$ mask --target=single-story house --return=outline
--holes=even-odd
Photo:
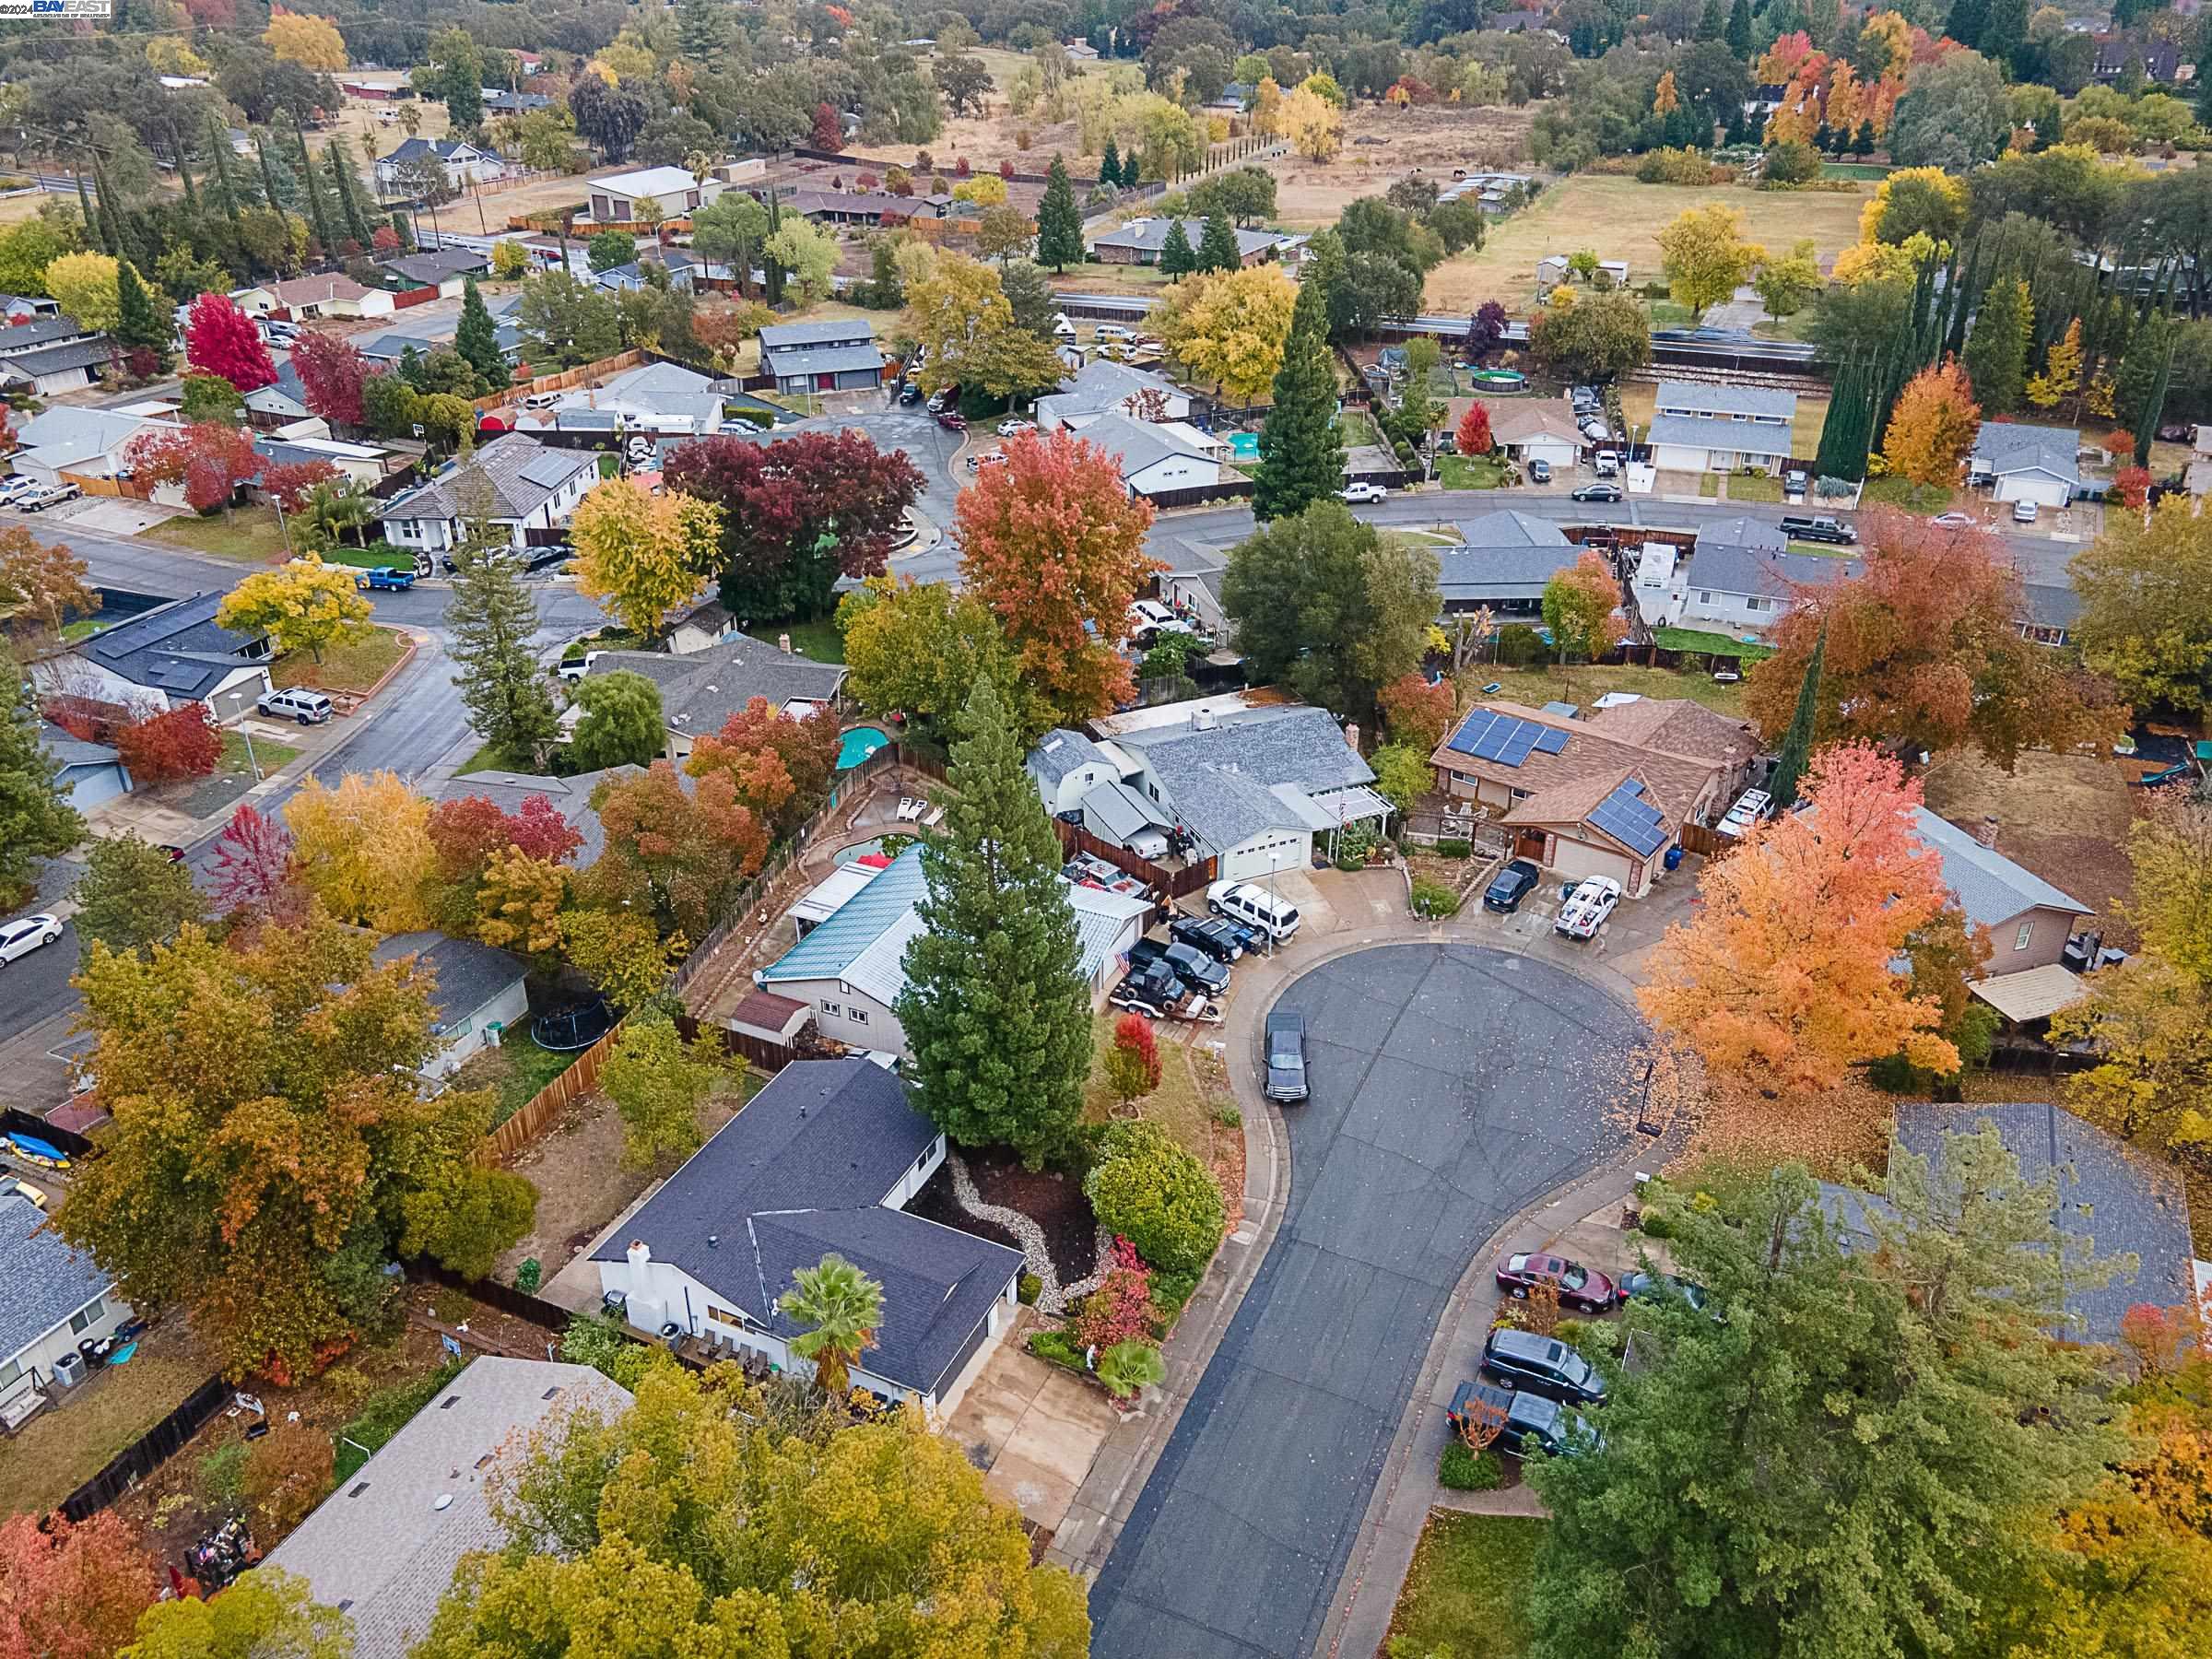
[[[658,652],[601,651],[593,659],[588,673],[632,672],[653,680],[661,689],[663,714],[668,733],[667,759],[679,762],[690,754],[697,734],[717,734],[729,718],[759,697],[790,718],[805,718],[822,706],[834,706],[847,672],[842,665],[820,664],[741,634],[704,651],[682,655]]]
[[[1751,783],[1752,765],[1763,749],[1756,730],[1748,722],[1730,718],[1692,700],[1635,696],[1627,701],[1602,704],[1582,717],[1582,724],[1601,735],[1652,749],[1718,761],[1724,767],[1718,798],[1731,801]]]
[[[302,1577],[313,1600],[347,1614],[356,1659],[402,1659],[421,1640],[464,1555],[497,1547],[504,1535],[490,1511],[489,1484],[539,1435],[556,1431],[574,1413],[614,1418],[632,1404],[629,1393],[590,1366],[488,1355],[477,1357],[270,1553],[264,1565]]]
[[[1443,430],[1454,434],[1469,406],[1482,400],[1488,413],[1492,436],[1498,450],[1525,467],[1529,462],[1541,460],[1561,473],[1576,465],[1583,441],[1566,399],[1482,399],[1456,397],[1450,399]]]
[[[759,347],[764,370],[774,376],[778,392],[801,393],[869,388],[880,385],[886,360],[877,343],[873,323],[864,318],[772,324],[760,330]]]
[[[1677,565],[1660,613],[1665,625],[1736,634],[1768,631],[1800,603],[1803,590],[1857,578],[1862,568],[1860,559],[1791,552],[1786,535],[1775,524],[1738,517],[1700,529],[1687,568]],[[1649,612],[1650,596],[1639,590],[1639,604]]]
[[[48,408],[23,424],[16,433],[18,449],[11,459],[15,469],[46,483],[62,482],[65,472],[104,478],[130,470],[126,455],[132,444],[147,429],[174,423],[157,423],[142,416],[119,411],[65,406]]]
[[[2000,502],[2031,501],[2039,506],[2063,507],[2079,492],[2083,484],[2077,459],[2081,445],[2079,429],[2003,421],[1983,421],[1969,460],[1968,483],[1991,486],[1994,500]]]
[[[1500,619],[1540,618],[1543,591],[1556,574],[1573,569],[1583,553],[1553,522],[1516,510],[1500,510],[1460,524],[1461,545],[1436,548],[1440,566],[1440,585],[1445,615],[1488,608]]]
[[[1648,437],[1658,469],[1696,472],[1780,468],[1791,456],[1796,394],[1771,387],[1666,381],[1659,386]]]
[[[42,398],[77,390],[98,382],[123,348],[106,335],[98,335],[0,357],[0,387]]]
[[[2022,638],[2054,647],[2066,645],[2081,612],[2081,599],[2070,582],[2046,583],[2029,582],[2022,585],[2024,614],[2017,621]]]
[[[45,296],[28,296],[0,293],[0,319],[10,323],[18,318],[50,317],[60,315],[60,301]]]
[[[133,791],[133,781],[117,750],[107,745],[76,737],[59,726],[41,720],[39,728],[40,747],[58,765],[56,782],[68,793],[69,804],[81,812]]]
[[[396,547],[437,553],[452,548],[463,539],[465,520],[480,512],[509,530],[514,547],[524,547],[527,530],[554,528],[566,523],[582,499],[598,479],[598,455],[591,450],[554,450],[521,433],[505,433],[492,440],[464,464],[456,459],[426,483],[390,500],[378,515],[388,539]]]
[[[1184,424],[1141,421],[1121,414],[1101,414],[1080,427],[1079,437],[1118,457],[1122,479],[1133,495],[1149,498],[1174,491],[1217,485],[1221,481],[1224,462],[1219,444]]]
[[[231,296],[247,314],[264,318],[282,310],[294,319],[334,318],[368,319],[391,315],[394,310],[393,297],[388,291],[370,288],[341,274],[326,274],[275,282],[238,291]]]
[[[272,652],[267,636],[226,629],[214,620],[223,594],[204,593],[151,608],[76,642],[69,651],[31,665],[32,679],[51,693],[156,712],[198,701],[218,721],[229,721],[250,712],[256,699],[271,688],[267,665]]]
[[[380,966],[411,956],[417,959],[417,972],[435,973],[432,1033],[438,1049],[419,1070],[432,1080],[452,1076],[472,1055],[498,1040],[492,1030],[513,1028],[527,1018],[526,961],[512,953],[432,930],[390,935],[377,944],[371,958]]]
[[[1924,806],[1914,809],[1914,830],[1921,841],[1939,853],[1945,883],[1971,924],[1989,929],[1993,950],[1983,971],[1992,974],[2009,974],[2061,961],[2069,937],[2091,909],[1996,851],[2000,826],[1994,818],[1985,819],[1980,835],[1964,830]]]
[[[1079,431],[1100,415],[1116,414],[1145,421],[1187,421],[1192,412],[1191,394],[1162,375],[1102,359],[1085,363],[1054,393],[1038,399],[1035,409],[1036,422],[1044,432],[1065,428]]]
[[[896,1006],[908,983],[902,963],[906,946],[925,929],[917,907],[926,892],[917,841],[817,922],[812,921],[801,941],[781,958],[752,974],[755,987],[811,1005],[817,1030],[828,1038],[856,1047],[904,1054],[908,1048]],[[1150,900],[1066,881],[1065,888],[1077,927],[1080,972],[1096,1007],[1119,979],[1122,959],[1148,925],[1154,908]]]
[[[425,788],[424,793],[434,802],[451,802],[473,798],[488,799],[507,814],[516,814],[532,797],[543,798],[582,839],[582,844],[570,861],[570,866],[580,871],[594,864],[605,848],[605,830],[593,801],[603,784],[641,775],[642,768],[619,766],[562,777],[491,771],[468,773]]]
[[[487,114],[519,115],[547,108],[552,100],[547,95],[532,92],[510,90],[503,88],[485,88],[482,94],[483,104]]]
[[[799,1271],[835,1253],[884,1286],[884,1308],[875,1344],[851,1370],[853,1383],[884,1397],[947,1411],[982,1351],[1014,1322],[1020,1253],[902,1210],[946,1159],[945,1137],[912,1106],[897,1076],[863,1058],[792,1063],[664,1183],[594,1254],[605,1295],[621,1298],[630,1325],[653,1333],[670,1325],[735,1357],[754,1354],[786,1371],[806,1368],[789,1345],[804,1329],[777,1305]]]
[[[59,312],[57,303],[53,312],[22,316],[0,330],[0,359],[58,346],[100,338],[102,331],[81,324],[76,319]]]
[[[289,356],[277,368],[277,379],[269,384],[244,394],[244,404],[250,418],[257,424],[280,424],[307,418],[313,414],[307,404],[305,388]]]
[[[375,179],[381,194],[404,192],[418,168],[434,163],[442,168],[449,186],[456,190],[505,177],[510,168],[496,149],[453,139],[429,139],[413,135],[374,163]]]
[[[132,1317],[132,1308],[114,1295],[114,1280],[87,1253],[72,1249],[48,1226],[46,1214],[28,1199],[12,1192],[0,1196],[0,1282],[8,1288],[0,1302],[0,1418],[11,1429],[38,1407],[29,1396],[52,1397],[54,1362],[65,1355],[75,1357],[79,1342],[101,1340]]]
[[[1536,281],[1539,287],[1547,290],[1569,282],[1571,276],[1569,255],[1551,254],[1540,258],[1535,268]],[[1597,262],[1597,270],[1608,277],[1616,288],[1626,287],[1629,279],[1630,266],[1626,260],[1602,259]]]
[[[837,225],[873,227],[881,224],[888,216],[895,219],[912,217],[911,199],[881,191],[794,191],[781,206],[817,222]]]
[[[394,256],[377,263],[395,288],[409,290],[435,287],[442,298],[452,298],[463,294],[467,276],[483,276],[491,268],[488,255],[468,247],[448,246]],[[386,295],[386,313],[391,311],[390,297]]]
[[[273,433],[254,438],[254,453],[272,465],[289,465],[322,462],[335,467],[344,479],[362,485],[375,485],[390,473],[390,453],[376,446],[314,438],[288,438]]]
[[[1181,223],[1189,244],[1194,252],[1202,240],[1205,225],[1197,218],[1179,219],[1164,217],[1147,217],[1135,219],[1119,229],[1100,234],[1090,244],[1090,257],[1100,263],[1143,265],[1157,265],[1174,225]],[[1235,230],[1240,265],[1249,267],[1276,258],[1282,237],[1273,230],[1240,229]]]
[[[712,378],[674,363],[655,362],[627,370],[596,388],[568,393],[554,411],[554,425],[563,430],[612,429],[683,435],[712,435],[722,421],[724,402]]]
[[[717,179],[710,177],[703,186],[688,168],[667,165],[619,172],[589,181],[588,211],[592,223],[600,226],[641,223],[645,204],[654,204],[663,220],[679,218],[717,198],[725,186]]]
[[[1591,724],[1505,701],[1478,702],[1431,754],[1440,789],[1454,798],[1476,801],[1512,833],[1512,852],[1565,879],[1609,876],[1631,897],[1643,896],[1685,823],[1703,823],[1727,807],[1723,781],[1729,769],[1723,758],[1670,752],[1595,730]]]

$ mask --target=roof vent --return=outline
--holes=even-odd
[[[453,1494],[449,1493],[441,1493],[434,1500],[431,1507],[434,1512],[441,1512],[449,1508],[453,1500]]]
[[[370,1482],[362,1481],[354,1486],[347,1493],[348,1498],[357,1498],[369,1489]]]
[[[718,1249],[719,1245],[719,1235],[710,1234],[705,1241],[710,1250]]]

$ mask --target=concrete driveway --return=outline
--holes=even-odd
[[[1401,944],[1353,951],[1311,969],[1286,988],[1277,1005],[1301,1010],[1310,1023],[1312,1100],[1287,1111],[1293,1171],[1283,1226],[1123,1529],[1091,1598],[1097,1659],[1306,1654],[1312,1650],[1441,1315],[1472,1253],[1517,1211],[1594,1166],[1624,1138],[1606,1109],[1631,1090],[1641,1024],[1624,1004],[1592,982],[1534,958],[1470,944]]]

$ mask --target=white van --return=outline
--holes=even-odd
[[[1110,324],[1100,324],[1094,330],[1094,338],[1100,342],[1122,343],[1131,341],[1135,336],[1134,332],[1125,326]]]
[[[1278,945],[1288,941],[1296,934],[1300,919],[1298,909],[1272,896],[1266,888],[1251,883],[1224,880],[1212,883],[1206,891],[1209,912],[1259,930]]]

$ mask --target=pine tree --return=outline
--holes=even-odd
[[[1989,20],[1990,0],[1955,0],[1943,32],[1948,38],[1965,47],[1978,49]]]
[[[99,222],[86,186],[83,173],[79,171],[74,174],[82,214],[86,236],[95,251],[106,252]]]
[[[1337,388],[1333,357],[1327,342],[1328,300],[1325,282],[1310,270],[1299,291],[1282,359],[1273,385],[1271,407],[1259,440],[1260,464],[1253,500],[1254,514],[1263,521],[1297,516],[1314,501],[1331,498],[1343,485],[1345,458],[1337,416]]]
[[[472,558],[463,562],[447,611],[455,637],[451,653],[458,670],[455,678],[476,732],[508,759],[542,771],[559,735],[559,721],[547,680],[530,648],[539,622],[535,606],[512,560]]]
[[[1107,137],[1100,163],[1099,178],[1101,184],[1119,189],[1123,183],[1121,166],[1116,142],[1111,135]]]
[[[41,745],[37,707],[26,691],[24,676],[4,647],[0,645],[0,907],[11,911],[30,894],[29,876],[35,860],[63,853],[83,838],[84,824],[57,782],[59,764]]]
[[[2168,393],[2174,348],[2170,345],[2158,371],[2146,401],[2136,418],[2135,429],[2135,462],[2137,466],[2148,466],[2152,442],[2155,439]]]
[[[288,199],[276,169],[273,135],[265,131],[256,146],[263,191],[266,206],[280,213],[285,210]]]
[[[1037,263],[1063,272],[1068,264],[1080,264],[1084,256],[1081,211],[1076,200],[1070,177],[1063,157],[1055,152],[1049,168],[1047,185],[1038,210]]]
[[[1721,40],[1725,36],[1726,15],[1721,0],[1706,0],[1694,37],[1699,41]]]
[[[458,355],[474,368],[484,382],[493,389],[505,385],[511,379],[510,371],[498,341],[496,327],[481,297],[475,276],[465,276],[463,302],[453,345]]]
[[[1162,273],[1172,277],[1191,273],[1197,268],[1197,256],[1191,245],[1182,218],[1171,221],[1159,258],[1159,267]]]
[[[1796,705],[1790,726],[1785,731],[1767,789],[1778,810],[1785,811],[1796,804],[1801,781],[1808,766],[1814,741],[1827,630],[1823,623],[1802,678]]]
[[[414,245],[414,238],[404,212],[395,211],[390,216],[389,224],[398,238],[403,250],[411,250]],[[566,251],[564,242],[562,264],[559,268],[566,269]]]
[[[305,141],[303,129],[294,114],[294,130],[300,168],[299,184],[304,194],[309,210],[309,220],[324,256],[334,255],[336,246],[318,176]]]
[[[235,237],[241,230],[239,190],[231,171],[233,156],[227,132],[210,116],[208,126],[216,184],[220,205]]]
[[[1962,359],[1976,397],[1988,417],[2006,413],[2017,406],[2024,391],[2026,361],[2032,324],[2031,301],[2028,286],[2016,278],[2003,278],[1990,284],[1969,332]]]
[[[1724,37],[1732,53],[1739,59],[1748,62],[1752,55],[1752,13],[1749,0],[1734,0]]]
[[[926,839],[920,856],[927,890],[918,908],[924,930],[908,945],[902,964],[908,981],[896,1009],[914,1059],[915,1090],[921,1109],[959,1145],[1008,1145],[1033,1169],[1068,1140],[1080,1124],[1092,1038],[1088,989],[1080,973],[1077,936],[1060,871],[1062,850],[1023,764],[1023,749],[993,681],[980,678],[959,722],[963,736],[952,748],[946,833]]]
[[[154,300],[132,264],[124,260],[117,269],[118,322],[113,333],[117,343],[129,352],[149,352],[159,359],[160,371],[166,372],[171,359],[171,321],[165,309]]]
[[[1208,217],[1205,223],[1196,254],[1196,267],[1201,273],[1235,271],[1240,265],[1238,242],[1235,232],[1226,216],[1218,213]]]
[[[326,146],[324,158],[340,214],[345,223],[347,237],[362,251],[367,251],[371,241],[371,228],[363,209],[350,150],[342,135],[332,138]]]
[[[200,203],[188,156],[181,143],[177,152],[177,168],[185,206],[189,212],[196,218],[200,208]]]

